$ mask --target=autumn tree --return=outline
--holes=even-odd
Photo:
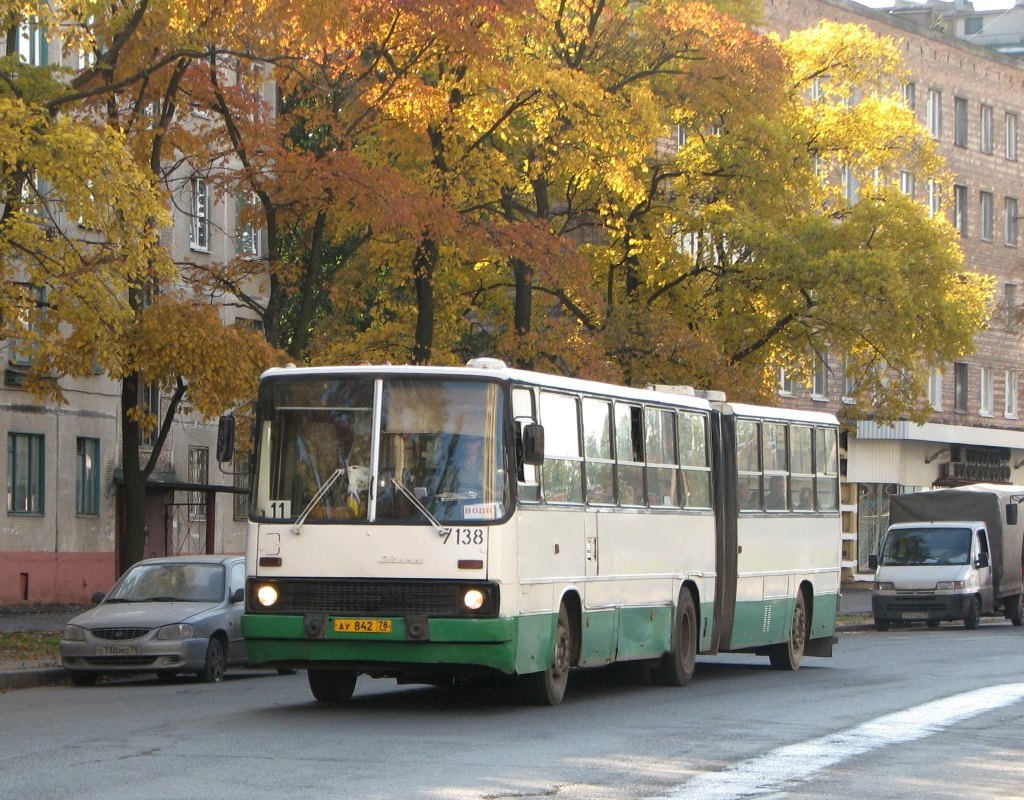
[[[143,554],[145,487],[174,418],[187,409],[208,416],[251,394],[257,373],[272,356],[262,337],[224,325],[216,308],[184,286],[161,233],[169,226],[168,165],[202,140],[202,133],[174,121],[192,63],[202,52],[193,10],[173,1],[102,8],[86,2],[31,6],[27,17],[22,3],[2,2],[0,13],[8,32],[7,53],[0,66],[0,156],[3,211],[0,220],[0,267],[4,274],[4,335],[30,363],[26,384],[39,396],[61,402],[61,378],[105,374],[121,385],[122,456],[126,538],[120,566],[131,564]],[[19,37],[35,29],[61,32],[64,55],[78,53],[82,67],[32,66],[17,55]],[[169,397],[160,408],[147,407],[140,398],[142,385],[158,385]],[[155,442],[145,463],[139,460],[142,432],[156,429]]]

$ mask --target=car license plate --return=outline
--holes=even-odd
[[[116,646],[100,646],[96,648],[96,656],[129,656],[138,655],[139,651],[138,646],[132,645],[120,645]]]
[[[339,618],[334,619],[333,630],[340,633],[392,633],[392,621],[389,619],[366,619]]]
[[[903,619],[928,619],[928,612],[902,612],[901,617]]]

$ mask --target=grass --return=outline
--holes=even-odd
[[[27,632],[0,633],[0,661],[40,660],[51,661],[59,661],[59,649],[60,633],[56,631],[29,631]]]

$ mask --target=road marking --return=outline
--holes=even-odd
[[[723,771],[702,774],[658,797],[648,800],[734,800],[781,792],[789,782],[806,780],[819,771],[847,759],[884,747],[924,738],[977,715],[1024,700],[1024,683],[1011,683],[976,690],[931,702],[871,720],[854,728],[781,748],[739,763]]]

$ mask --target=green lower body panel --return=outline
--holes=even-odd
[[[789,637],[796,598],[775,598],[737,603],[731,641],[727,649],[738,650],[786,641]],[[835,633],[835,623],[838,606],[838,594],[814,595],[807,612],[811,618],[810,639],[829,637]]]
[[[521,650],[525,641],[539,647],[540,633],[524,621],[515,619],[430,619],[427,637],[411,640],[403,618],[391,618],[391,631],[387,633],[343,633],[333,631],[332,617],[327,617],[326,630],[319,636],[307,636],[304,617],[293,615],[244,615],[242,624],[250,661],[255,664],[308,663],[315,666],[316,662],[351,663],[365,669],[370,665],[379,665],[382,672],[387,672],[391,667],[408,666],[412,672],[417,664],[437,672],[443,665],[484,667],[507,673],[515,673],[520,663],[530,663],[530,659]],[[552,616],[543,618],[548,629],[553,629]],[[548,651],[552,633],[547,633]],[[538,671],[542,666],[524,671]]]

